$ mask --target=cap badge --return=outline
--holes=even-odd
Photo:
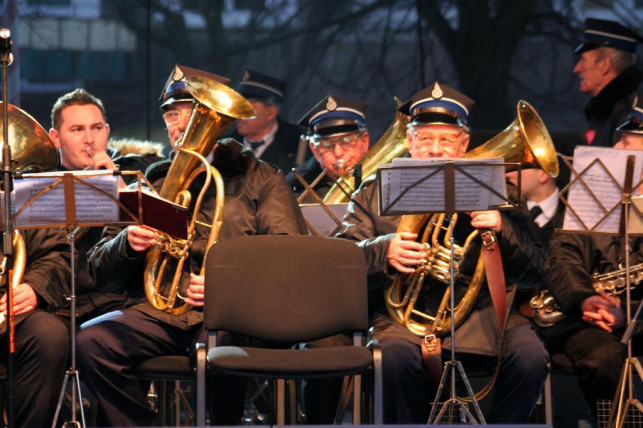
[[[444,95],[443,92],[438,83],[436,83],[432,91],[431,96],[434,98],[438,99],[442,97]]]
[[[335,100],[330,96],[329,97],[326,106],[327,110],[332,111],[336,109],[337,108],[337,104]]]
[[[244,72],[242,80],[245,81],[249,80],[250,78],[250,74],[247,70],[245,71]]]
[[[172,79],[175,81],[179,81],[183,79],[184,78],[184,74],[183,72],[178,65],[175,67]]]

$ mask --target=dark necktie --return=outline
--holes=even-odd
[[[529,211],[531,216],[534,220],[543,212],[540,206],[538,205],[534,205]]]
[[[253,152],[255,151],[264,144],[264,141],[252,142],[254,141],[249,141],[249,143]]]

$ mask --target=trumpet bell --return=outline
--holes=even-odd
[[[522,168],[541,168],[552,177],[557,177],[559,172],[558,162],[554,145],[546,126],[534,108],[524,100],[520,100],[517,104],[517,112],[516,119],[505,129],[482,145],[464,154],[463,158],[487,158],[502,157],[506,163],[520,163]]]
[[[30,115],[21,109],[11,104],[7,104],[8,116],[8,128],[7,132],[13,161],[12,168],[17,172],[41,172],[51,170],[57,166],[58,160],[58,153],[46,130]],[[0,141],[3,141],[4,130],[2,121],[0,119]]]

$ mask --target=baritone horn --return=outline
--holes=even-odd
[[[426,246],[426,258],[412,275],[399,275],[391,285],[385,288],[385,300],[388,312],[395,321],[404,326],[415,335],[422,336],[432,333],[439,337],[450,333],[451,315],[452,311],[456,328],[463,322],[473,307],[481,288],[485,275],[485,267],[480,253],[473,272],[460,273],[459,268],[479,232],[474,231],[467,238],[462,246],[457,245],[453,248],[455,280],[466,289],[455,308],[449,309],[450,293],[450,275],[451,251],[450,236],[457,222],[457,214],[453,214],[449,226],[444,226],[446,214],[404,215],[396,232],[408,231],[418,234],[418,240]],[[517,117],[510,125],[497,135],[479,147],[464,154],[463,158],[478,159],[503,157],[506,163],[517,163],[523,168],[541,168],[553,177],[558,176],[558,163],[554,146],[548,131],[536,111],[526,101],[520,100],[517,105]],[[428,293],[431,298],[436,297],[436,310],[434,314],[429,314],[415,307],[417,302],[421,297],[421,293]],[[433,279],[425,285],[425,279]],[[444,231],[443,238],[439,236]]]
[[[206,250],[218,238],[222,224],[224,203],[224,187],[221,175],[205,158],[214,148],[220,136],[235,119],[248,119],[254,117],[255,111],[250,102],[226,85],[207,78],[198,76],[185,78],[186,84],[194,98],[193,107],[184,135],[175,145],[176,153],[161,189],[159,195],[164,198],[186,207],[190,206],[192,196],[189,189],[197,177],[204,173],[204,183],[193,205],[192,216],[188,224],[188,236],[186,240],[176,239],[164,233],[158,235],[158,243],[149,249],[145,260],[144,281],[146,297],[148,301],[154,308],[178,316],[189,310],[189,305],[183,302],[179,292],[183,268],[195,238],[196,225],[204,225],[210,228]],[[197,218],[202,202],[212,180],[216,188],[216,204],[213,211],[212,224],[197,223]],[[205,270],[202,264],[200,275]]]
[[[8,116],[8,127],[7,131],[12,157],[12,169],[14,173],[31,172],[42,172],[54,169],[58,162],[58,153],[46,130],[30,115],[21,109],[11,104],[7,104]],[[11,272],[11,278],[10,283],[13,288],[17,287],[22,281],[26,265],[26,250],[23,236],[16,230],[13,237],[14,258],[13,266],[7,266],[7,258],[3,257],[0,266],[2,273]],[[6,313],[0,313],[0,331],[6,331]],[[4,134],[2,121],[0,121],[0,140]],[[0,100],[0,109],[3,104]]]

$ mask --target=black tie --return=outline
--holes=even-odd
[[[250,141],[249,143],[251,147],[252,150],[255,151],[264,144],[264,141],[260,141],[256,142]]]
[[[532,218],[535,219],[543,212],[540,206],[538,205],[534,205],[529,211]]]

